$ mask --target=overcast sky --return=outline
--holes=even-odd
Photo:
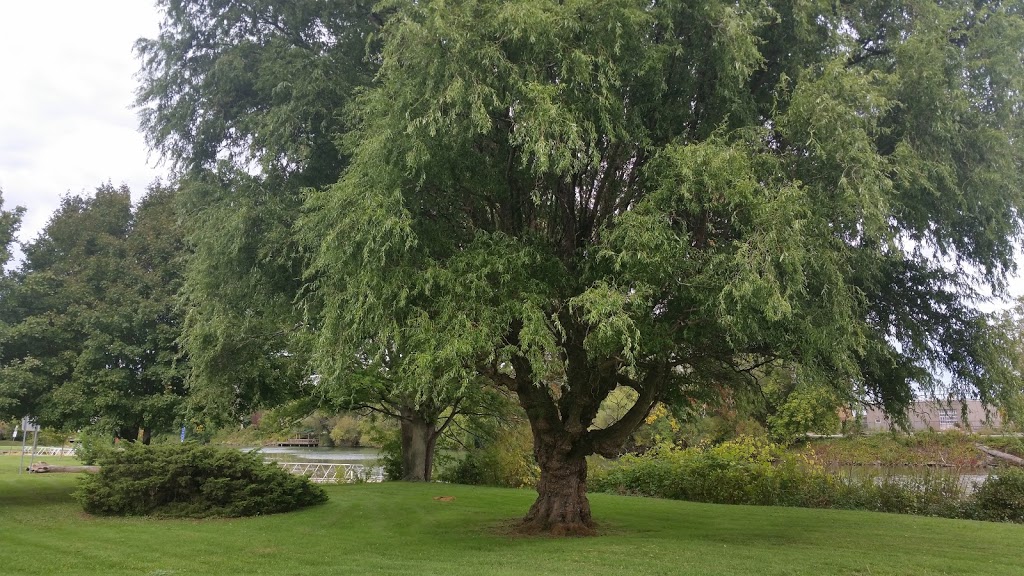
[[[18,205],[28,208],[19,238],[24,241],[35,237],[66,193],[90,192],[108,180],[115,185],[128,184],[137,200],[152,181],[167,172],[150,159],[143,139],[137,130],[138,122],[132,107],[138,67],[132,48],[136,38],[156,36],[160,15],[150,0],[48,0],[44,2],[0,0],[0,127],[0,183],[6,208]]]

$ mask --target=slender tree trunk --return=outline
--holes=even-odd
[[[538,497],[521,523],[521,531],[528,533],[546,533],[558,536],[567,535],[593,535],[595,526],[586,492],[587,464],[585,456],[574,453],[569,438],[558,438],[553,435],[535,439],[535,455],[541,470],[540,478],[536,486]]]
[[[430,481],[432,476],[432,467],[436,437],[436,429],[434,423],[427,420],[416,410],[409,408],[403,408],[400,424],[402,451],[403,473],[402,479],[408,481]]]
[[[431,481],[432,477],[433,463],[436,450],[436,441],[439,434],[432,425],[426,448],[426,455],[424,463],[424,476],[426,481]]]

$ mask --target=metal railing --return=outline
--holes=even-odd
[[[23,455],[30,456],[34,454],[36,456],[75,456],[75,447],[36,447],[33,453],[32,447],[27,446],[23,449],[17,446],[0,447],[0,454],[15,455]]]
[[[339,483],[374,482],[382,482],[384,478],[383,468],[379,466],[370,466],[358,464],[325,463],[305,462],[276,462],[280,467],[293,474],[307,476],[311,482],[328,484]]]

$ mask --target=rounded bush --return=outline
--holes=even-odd
[[[1006,468],[987,478],[977,489],[973,495],[971,504],[974,516],[979,519],[997,521],[1024,522],[1024,470],[1017,468]]]
[[[127,446],[124,450],[107,451],[97,459],[101,469],[97,475],[84,477],[75,495],[87,513],[106,516],[214,517],[251,516],[284,512],[325,502],[328,497],[322,488],[311,483],[307,478],[290,474],[275,465],[264,463],[259,454],[188,444],[176,444],[160,446]]]

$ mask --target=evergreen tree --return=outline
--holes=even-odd
[[[4,210],[2,190],[0,190],[0,260],[4,269],[3,273],[0,277],[0,338],[5,339],[11,327],[10,323],[14,320],[7,312],[7,307],[15,282],[6,269],[12,258],[12,246],[20,226],[25,211],[23,207],[17,207],[12,210]],[[7,373],[7,378],[0,378],[0,415],[20,417],[27,414],[19,405],[19,391],[26,385],[24,373],[12,371]],[[4,354],[4,348],[0,345],[0,354]]]

